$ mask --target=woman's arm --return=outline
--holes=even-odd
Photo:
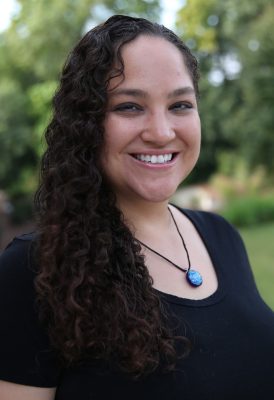
[[[60,373],[55,353],[51,350],[47,334],[40,324],[35,306],[36,296],[33,283],[35,276],[32,263],[32,239],[26,235],[14,240],[1,255],[0,260],[0,317],[1,321],[0,338],[0,400],[52,400],[55,396],[55,388],[58,384]]]
[[[56,388],[44,388],[29,386],[22,385],[0,380],[0,400],[54,400],[55,396]]]

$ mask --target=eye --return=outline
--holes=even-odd
[[[123,103],[114,107],[114,111],[123,112],[137,112],[142,111],[142,107],[134,103]]]
[[[177,102],[173,104],[168,109],[176,112],[185,111],[193,108],[193,105],[191,103],[187,102]]]

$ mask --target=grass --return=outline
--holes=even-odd
[[[246,246],[252,268],[258,288],[262,297],[267,304],[274,310],[274,223],[269,223],[251,227],[239,229]]]

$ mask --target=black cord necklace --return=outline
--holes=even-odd
[[[169,259],[153,249],[141,241],[137,239],[138,242],[145,247],[151,251],[165,260],[178,269],[186,273],[186,277],[187,281],[191,286],[196,287],[200,286],[203,282],[203,280],[201,274],[197,271],[191,268],[191,264],[189,254],[184,240],[183,237],[180,232],[174,217],[169,207],[168,208],[169,213],[170,212],[171,216],[177,231],[181,239],[187,256],[188,264],[188,268],[183,268],[179,266]]]

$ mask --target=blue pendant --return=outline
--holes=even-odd
[[[201,274],[199,272],[192,269],[189,269],[186,274],[187,281],[193,286],[196,287],[200,286],[203,282],[203,280]]]

